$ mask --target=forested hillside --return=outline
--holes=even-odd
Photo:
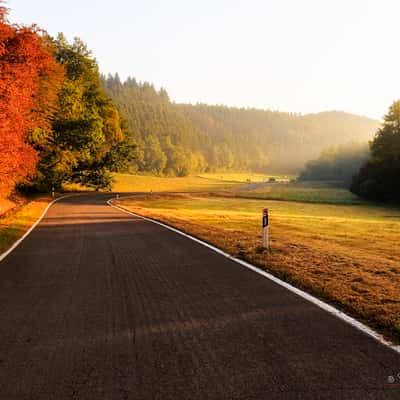
[[[113,76],[103,77],[103,85],[126,119],[137,146],[136,160],[132,164],[132,170],[177,175],[206,171],[231,170],[247,170],[283,173],[297,173],[306,162],[317,157],[322,150],[329,146],[343,144],[350,141],[365,142],[371,139],[378,126],[378,121],[337,111],[303,115],[264,110],[236,108],[221,106],[176,104],[170,101],[167,92],[163,89],[158,91],[149,83],[140,83],[131,77],[122,83],[117,74]]]
[[[117,76],[110,77],[102,79],[106,91],[117,105],[122,115],[126,120],[132,139],[136,143],[135,159],[131,165],[131,170],[161,174],[184,176],[194,172],[202,172],[207,168],[208,164],[202,151],[210,147],[208,138],[195,128],[189,119],[185,117],[182,111],[170,102],[165,90],[156,91],[153,86],[147,83],[139,84],[133,79],[128,79],[123,85]]]

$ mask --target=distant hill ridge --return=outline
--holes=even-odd
[[[331,111],[304,115],[275,111],[201,104],[191,105],[171,102],[165,89],[156,90],[150,83],[140,83],[131,77],[122,83],[118,76],[102,76],[102,82],[108,94],[115,102],[125,118],[134,140],[137,144],[137,155],[131,169],[138,171],[181,176],[205,171],[234,170],[243,170],[264,171],[280,173],[297,173],[306,162],[317,157],[324,148],[351,142],[364,143],[372,139],[380,123],[376,120],[339,111]]]

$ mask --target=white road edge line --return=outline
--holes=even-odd
[[[58,201],[68,197],[71,197],[75,195],[73,194],[69,195],[65,195],[55,199],[49,203],[38,219],[35,222],[25,233],[22,237],[15,242],[9,249],[1,254],[0,255],[0,262],[4,260],[10,253],[18,247],[21,243],[35,228],[42,220],[51,206]]]
[[[400,345],[396,345],[386,339],[381,335],[368,326],[343,312],[315,297],[303,291],[267,272],[247,262],[234,257],[220,249],[184,232],[156,220],[134,213],[111,203],[113,199],[108,199],[107,204],[112,207],[126,213],[150,222],[154,223],[194,241],[243,266],[270,280],[312,303],[331,314],[351,325],[374,339],[380,343],[390,348],[400,354]],[[132,196],[124,196],[125,199]]]

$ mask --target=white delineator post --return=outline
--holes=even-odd
[[[56,197],[55,196],[55,189],[53,186],[51,192],[52,198]]]
[[[263,211],[263,217],[262,221],[263,231],[263,247],[267,249],[269,249],[269,221],[268,208],[264,208]]]

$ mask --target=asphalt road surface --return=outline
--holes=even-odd
[[[105,195],[87,195],[65,199],[55,204],[28,238],[0,264],[0,400],[83,399],[161,399],[202,399],[400,399],[400,355],[342,321],[274,283],[197,243],[155,224],[134,217],[107,206]],[[391,386],[387,386],[390,375],[395,380]]]

